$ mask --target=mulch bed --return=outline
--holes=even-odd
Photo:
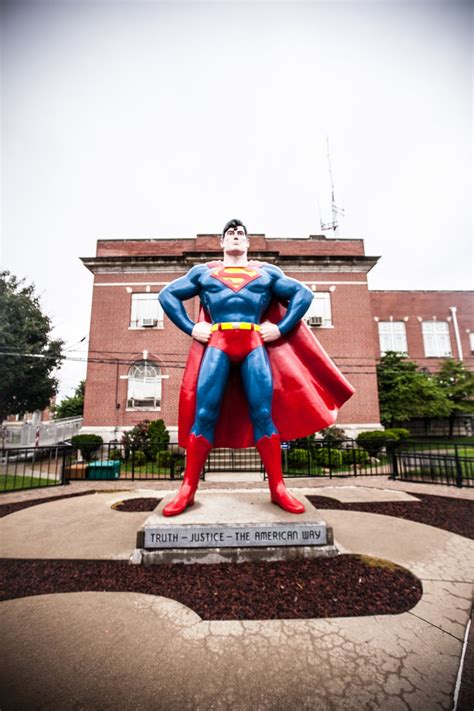
[[[416,493],[413,495],[421,501],[376,502],[366,503],[342,503],[335,499],[323,496],[311,495],[307,497],[317,509],[332,509],[374,513],[402,518],[416,522],[431,525],[474,540],[474,501],[424,494]]]
[[[123,512],[145,512],[154,511],[161,501],[161,498],[147,497],[141,498],[134,498],[121,501],[112,505],[112,509]]]
[[[192,609],[204,620],[244,620],[318,618],[390,614],[397,614],[411,609],[422,596],[421,582],[407,570],[387,561],[356,555],[341,555],[331,558],[258,563],[224,563],[215,565],[185,564],[142,566],[130,565],[127,561],[41,560],[4,559],[0,561],[0,600],[44,594],[92,591],[132,592],[163,596],[174,599]]]

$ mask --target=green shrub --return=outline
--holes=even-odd
[[[347,438],[343,429],[336,426],[332,426],[321,430],[320,435],[322,436],[322,440],[331,444],[331,446],[336,448],[340,446]]]
[[[385,430],[385,434],[392,434],[397,438],[398,442],[402,442],[410,438],[410,433],[408,429],[402,428],[390,428]]]
[[[148,431],[149,443],[148,448],[152,459],[156,459],[157,453],[160,451],[166,450],[170,440],[170,436],[167,430],[163,419],[157,419],[157,420],[150,422],[148,426]]]
[[[310,454],[308,450],[300,448],[296,448],[289,451],[288,456],[288,463],[290,467],[297,468],[303,468],[308,466],[310,462]]]
[[[328,468],[328,467],[335,468],[340,467],[343,462],[343,456],[342,452],[338,449],[330,449],[326,447],[317,450],[315,455],[315,459],[316,463],[323,467]]]
[[[365,465],[369,463],[370,457],[368,453],[365,449],[348,449],[342,451],[342,458],[343,464],[352,465],[354,462],[358,465]]]
[[[162,450],[157,453],[156,457],[156,461],[159,467],[171,468],[173,459],[173,453],[168,450]]]
[[[376,457],[381,450],[390,442],[395,442],[399,439],[393,434],[388,431],[381,431],[378,430],[374,431],[368,431],[360,433],[357,438],[357,442],[359,446],[366,450],[371,457]]]
[[[122,460],[122,455],[119,449],[115,448],[114,448],[109,451],[108,458],[109,460],[120,461]]]
[[[140,450],[136,450],[133,455],[133,459],[134,465],[139,467],[145,465],[147,461],[147,458],[144,452]]]
[[[103,443],[103,440],[101,436],[92,434],[81,434],[71,437],[71,443],[75,449],[80,451],[83,459],[88,462],[92,460],[97,451]]]

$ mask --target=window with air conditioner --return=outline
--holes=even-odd
[[[444,321],[422,321],[422,332],[424,345],[425,357],[451,357],[452,353],[448,322]]]
[[[389,351],[405,354],[408,352],[407,346],[406,327],[404,321],[379,321],[378,326],[380,350],[382,356]]]
[[[330,294],[329,292],[321,292],[319,293],[314,293],[312,302],[304,317],[305,320],[310,327],[332,327],[332,320]]]
[[[162,390],[162,380],[159,366],[155,363],[150,361],[138,361],[131,366],[128,373],[128,384],[127,407],[134,409],[155,410],[160,409]]]
[[[163,328],[163,310],[159,302],[157,293],[133,293],[131,303],[131,315],[130,328]]]

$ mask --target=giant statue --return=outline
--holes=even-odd
[[[256,445],[267,473],[272,502],[286,511],[296,514],[304,512],[304,505],[287,490],[281,469],[281,441],[307,436],[335,422],[338,409],[355,391],[325,352],[302,319],[312,302],[313,294],[305,285],[287,276],[274,264],[248,260],[249,241],[246,228],[241,221],[233,219],[226,224],[222,233],[223,259],[193,266],[186,275],[171,282],[160,292],[159,299],[164,311],[174,324],[193,339],[182,383],[179,407],[179,444],[186,448],[186,464],[183,482],[177,495],[163,510],[164,516],[176,516],[193,504],[196,490],[207,456],[213,447],[243,448]],[[195,323],[185,309],[183,301],[199,296],[201,306],[199,318]]]

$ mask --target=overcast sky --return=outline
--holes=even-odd
[[[325,222],[331,219],[326,139],[329,135],[337,201],[346,211],[339,236],[364,238],[367,254],[383,256],[368,278],[372,289],[472,289],[472,3],[452,0],[433,2],[378,0],[345,2],[167,2],[59,0],[55,2],[14,0],[2,3],[2,265],[18,276],[35,282],[44,308],[74,357],[85,358],[85,344],[74,345],[88,333],[93,279],[78,257],[95,255],[97,238],[176,238],[218,232],[231,216],[244,220],[250,231],[273,237],[302,237],[321,233],[318,200]],[[85,363],[70,363],[62,369],[60,395],[69,395],[85,373]]]

